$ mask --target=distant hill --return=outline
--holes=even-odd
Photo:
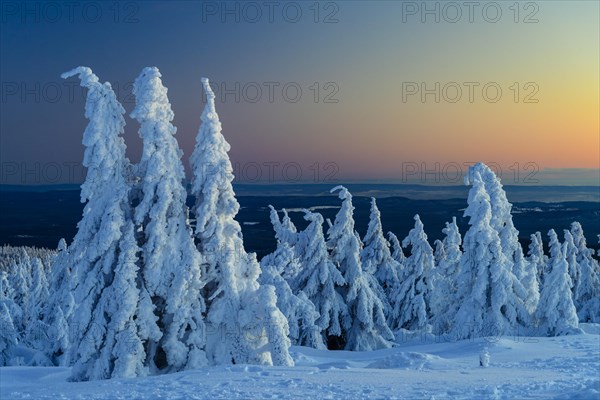
[[[60,238],[64,237],[69,243],[76,232],[76,226],[81,217],[83,206],[79,198],[79,187],[75,185],[61,185],[54,191],[48,187],[2,187],[0,195],[0,244],[21,245],[55,248]],[[395,233],[402,239],[413,225],[412,217],[416,212],[420,215],[431,243],[442,236],[442,230],[445,222],[456,216],[462,235],[468,230],[467,219],[462,217],[466,202],[468,186],[438,187],[411,185],[375,185],[347,184],[354,196],[356,227],[361,236],[365,234],[369,213],[369,196],[377,196],[384,229]],[[301,209],[312,208],[333,220],[340,203],[338,197],[328,194],[332,185],[317,185],[239,185],[235,187],[241,207],[237,218],[241,225],[247,250],[256,252],[260,258],[275,248],[275,241],[267,206],[271,204],[278,209],[286,208],[300,230],[306,226]],[[531,233],[538,230],[545,236],[551,227],[561,234],[574,220],[582,223],[590,247],[598,248],[597,234],[600,234],[600,210],[598,201],[582,201],[578,199],[593,199],[596,187],[527,187],[507,186],[508,198],[514,202],[514,222],[520,233],[520,240],[526,247]],[[562,199],[556,202],[534,201],[527,197],[530,192],[536,192],[536,197]],[[188,204],[194,203],[190,196]]]

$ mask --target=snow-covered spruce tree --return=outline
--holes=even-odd
[[[31,283],[28,300],[26,308],[29,322],[40,320],[42,318],[44,305],[47,301],[49,294],[49,286],[42,262],[37,257],[32,259],[32,274]]]
[[[283,242],[287,242],[290,246],[294,246],[297,240],[297,228],[291,220],[286,209],[282,209],[283,217],[281,220],[281,227],[280,240]]]
[[[195,234],[199,241],[199,249],[206,258],[205,269],[208,282],[206,291],[209,303],[207,318],[211,328],[207,349],[209,360],[213,364],[254,363],[292,365],[293,361],[288,352],[290,341],[285,338],[289,329],[286,319],[277,308],[275,296],[271,296],[272,290],[268,285],[260,286],[257,280],[260,274],[260,268],[254,253],[249,254],[244,250],[241,228],[235,217],[240,209],[232,187],[233,175],[228,153],[230,147],[221,133],[221,125],[215,107],[215,96],[207,79],[203,77],[202,82],[207,98],[207,102],[201,117],[202,122],[196,140],[196,145],[190,159],[192,171],[192,193],[196,199],[193,211],[196,218]],[[252,330],[251,336],[247,330]]]
[[[341,273],[330,259],[328,253],[323,231],[323,218],[321,214],[304,210],[305,214],[304,219],[310,223],[306,229],[298,233],[299,237],[299,242],[304,244],[297,249],[302,268],[292,285],[303,292],[314,305],[320,316],[316,323],[320,330],[323,339],[329,348],[339,348],[343,334],[350,327],[351,321],[347,306],[341,294],[342,287],[346,283]]]
[[[391,232],[388,232],[388,236],[390,245],[390,248],[392,252],[392,258],[396,261],[398,266],[397,275],[400,283],[403,279],[405,270],[404,267],[406,262],[406,258],[399,240],[395,234]]]
[[[288,321],[290,330],[289,337],[293,345],[303,345],[316,348],[325,348],[320,328],[316,324],[319,314],[304,292],[291,287],[301,267],[293,247],[296,242],[297,231],[294,225],[290,225],[289,217],[284,209],[284,225],[283,226],[274,207],[269,206],[271,219],[277,240],[276,250],[272,253],[265,256],[260,262],[262,272],[259,278],[260,285],[273,285],[276,291],[277,299],[277,305]],[[285,218],[289,219],[286,224]]]
[[[271,205],[269,205],[270,215],[270,220],[272,224],[275,233],[275,237],[278,242],[287,242],[287,234],[286,230],[283,226],[278,214],[277,210]]]
[[[403,242],[403,247],[411,246],[411,254],[407,259],[405,265],[405,273],[395,294],[396,302],[389,319],[390,325],[394,330],[402,328],[412,330],[426,329],[431,320],[431,299],[434,288],[433,281],[435,272],[433,250],[427,240],[423,225],[418,214],[414,216],[415,224]]]
[[[571,279],[568,272],[568,264],[565,257],[568,245],[566,242],[561,246],[556,233],[553,229],[548,232],[551,257],[549,261],[549,266],[545,281],[536,313],[537,326],[541,333],[550,336],[557,336],[577,333],[581,333],[578,327],[578,319],[575,307],[573,303],[571,289]]]
[[[23,342],[29,347],[37,351],[31,362],[32,365],[42,365],[47,366],[52,365],[51,360],[43,354],[51,344],[48,335],[48,328],[43,321],[44,319],[45,304],[49,296],[49,287],[48,283],[42,262],[36,256],[32,260],[32,276],[28,299],[25,309],[27,317],[25,336]]]
[[[289,337],[293,345],[306,346],[316,348],[325,348],[321,334],[321,329],[316,325],[319,315],[314,306],[303,291],[299,291],[296,295],[293,291],[286,280],[282,276],[284,270],[289,269],[298,270],[299,262],[290,246],[286,243],[279,242],[277,246],[277,250],[273,253],[273,257],[265,258],[261,261],[261,268],[262,272],[259,278],[260,285],[272,285],[275,289],[277,297],[277,306],[288,320],[289,326]]]
[[[8,282],[12,290],[12,299],[19,310],[11,314],[14,327],[20,339],[24,336],[27,326],[27,305],[29,301],[29,297],[31,284],[31,259],[25,249],[21,248],[17,257],[11,263],[9,269]]]
[[[135,273],[137,260],[137,245],[130,239],[131,212],[129,202],[130,187],[126,181],[130,163],[125,156],[125,145],[121,136],[125,123],[123,116],[125,111],[118,101],[109,83],[102,84],[88,67],[79,67],[62,75],[64,79],[78,74],[82,86],[88,88],[85,115],[89,122],[84,133],[83,143],[86,147],[83,164],[87,169],[86,179],[81,188],[81,200],[86,203],[82,218],[78,225],[78,231],[68,251],[67,261],[71,266],[72,285],[76,307],[71,320],[73,327],[70,338],[72,348],[69,352],[69,362],[73,363],[71,379],[75,381],[141,375],[146,371],[119,368],[121,364],[134,357],[139,365],[147,360],[144,352],[125,346],[135,340],[142,341],[149,338],[139,326],[149,323],[141,318],[144,314],[137,309],[138,302],[124,294],[137,291],[135,280],[125,278]],[[124,320],[136,321],[134,327],[117,323]],[[128,281],[128,287],[118,283],[124,280]]]
[[[443,241],[444,253],[445,257],[438,263],[434,277],[434,285],[435,289],[432,295],[431,305],[432,313],[432,324],[434,333],[439,334],[447,333],[452,327],[452,323],[456,309],[454,300],[457,296],[458,289],[457,282],[462,254],[461,245],[463,241],[456,222],[456,217],[453,218],[451,223],[446,222],[446,226],[442,231],[445,235]]]
[[[574,301],[580,321],[585,322],[600,323],[600,266],[598,261],[592,257],[593,250],[588,248],[581,224],[578,222],[572,222],[570,231],[575,245],[577,249],[577,262],[580,268],[580,283]]]
[[[13,357],[13,353],[18,342],[17,335],[11,316],[8,305],[4,301],[0,299],[0,366],[5,366],[10,365],[10,361]]]
[[[387,315],[391,310],[392,304],[395,304],[395,300],[392,296],[399,283],[398,276],[398,271],[400,267],[390,252],[390,245],[383,235],[380,211],[377,206],[375,198],[371,198],[371,208],[370,219],[367,232],[364,238],[364,247],[361,253],[361,258],[364,272],[376,278],[381,288],[384,292],[384,297],[380,296],[384,306],[384,313]]]
[[[296,254],[295,247],[297,243],[297,233],[296,228],[291,221],[285,209],[283,210],[284,214],[283,222],[280,220],[277,212],[273,206],[269,205],[270,211],[270,217],[277,241],[277,246],[274,252],[265,256],[261,261],[261,265],[272,264],[280,262],[275,260],[283,255],[283,259],[287,259],[288,255],[288,247],[291,251],[291,253],[295,258]],[[287,263],[285,268],[280,269],[281,276],[288,282],[293,282],[301,267],[299,262]],[[292,288],[293,292],[297,292],[296,288]],[[285,246],[285,250],[281,248]]]
[[[438,239],[434,241],[434,245],[433,249],[434,253],[434,264],[436,268],[437,268],[446,257],[444,243],[440,240]]]
[[[500,237],[502,249],[509,263],[511,264],[510,269],[516,278],[513,282],[513,291],[523,302],[529,315],[535,311],[539,297],[539,287],[537,279],[537,272],[534,265],[527,262],[524,256],[522,247],[518,239],[519,232],[514,226],[511,212],[512,210],[512,205],[508,200],[500,180],[492,170],[483,163],[478,163],[470,168],[470,174],[475,170],[479,171],[484,182],[485,189],[490,197],[491,211],[491,218],[490,223],[491,227],[497,231]],[[527,316],[523,315],[519,317],[525,320]]]
[[[131,114],[140,124],[139,134],[143,141],[143,151],[138,171],[142,179],[139,203],[135,209],[135,222],[143,233],[141,249],[143,286],[152,300],[158,319],[157,323],[163,334],[160,339],[153,338],[148,347],[148,357],[158,370],[176,371],[207,365],[205,352],[206,334],[204,319],[205,305],[201,293],[201,257],[195,246],[189,222],[189,211],[185,203],[187,195],[183,182],[185,177],[184,169],[181,159],[182,153],[175,138],[176,128],[171,124],[174,117],[167,95],[167,89],[163,86],[159,70],[155,67],[146,67],[135,80],[133,90],[136,100],[136,106]]]
[[[528,251],[527,261],[531,264],[535,265],[535,269],[537,270],[538,280],[538,286],[541,287],[543,283],[548,263],[548,257],[545,255],[542,240],[541,234],[539,231],[530,235],[530,243]]]
[[[69,322],[75,308],[75,304],[72,292],[72,288],[71,267],[69,261],[69,255],[67,245],[65,239],[60,239],[56,254],[53,258],[52,263],[51,277],[49,280],[50,288],[50,295],[44,307],[44,322],[48,328],[50,342],[48,347],[45,350],[46,354],[54,365],[63,366],[67,366],[68,356],[67,354],[70,347],[69,340]]]
[[[20,314],[22,313],[22,309],[15,302],[15,292],[12,287],[10,282],[8,273],[5,271],[0,271],[0,301],[6,304],[11,316],[11,320],[17,316],[20,318]]]
[[[523,303],[513,290],[515,278],[511,271],[511,265],[501,248],[501,240],[497,232],[491,225],[492,210],[489,197],[485,189],[483,180],[479,171],[475,170],[469,174],[472,185],[468,199],[468,206],[463,215],[470,217],[470,227],[464,237],[463,246],[464,252],[462,256],[457,279],[457,287],[461,290],[454,302],[458,307],[453,323],[452,336],[457,339],[504,334],[521,326],[529,320],[527,311]]]
[[[13,322],[12,316],[15,311],[19,313],[21,312],[19,307],[14,303],[13,299],[14,293],[9,283],[6,272],[0,270],[0,366],[10,365],[14,350],[18,343],[19,338]]]
[[[328,232],[328,245],[332,250],[331,257],[333,262],[338,265],[346,283],[343,292],[344,297],[351,319],[351,323],[346,330],[344,338],[346,350],[357,351],[364,351],[392,347],[390,342],[394,337],[386,322],[384,301],[379,296],[384,296],[383,291],[374,277],[367,272],[363,271],[360,258],[361,244],[355,231],[353,213],[352,197],[348,190],[342,186],[337,186],[331,190],[331,194],[338,191],[339,198],[343,200],[341,208]]]
[[[138,277],[138,255],[139,250],[134,235],[134,226],[132,221],[128,221],[123,228],[123,235],[119,243],[118,259],[111,284],[102,291],[98,304],[93,310],[93,321],[101,321],[106,314],[110,315],[104,326],[93,327],[90,334],[84,339],[91,342],[98,341],[96,346],[79,346],[79,353],[80,357],[74,365],[72,373],[74,377],[82,376],[88,376],[92,379],[100,379],[108,377],[131,377],[147,375],[149,371],[146,365],[146,353],[144,347],[144,340],[148,337],[159,337],[160,333],[154,323],[154,318],[150,319],[154,332],[150,334],[144,331],[147,327],[138,308],[151,309],[151,303],[142,304],[140,300],[140,294],[136,284]],[[94,328],[99,329],[103,333],[101,337],[93,332]]]
[[[578,250],[575,245],[573,237],[569,230],[564,229],[564,240],[563,244],[566,245],[565,257],[568,264],[568,268],[569,274],[571,278],[571,289],[574,301],[574,303],[579,292],[579,288],[581,281],[581,270],[580,266],[578,262]]]

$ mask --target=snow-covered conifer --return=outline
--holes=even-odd
[[[31,259],[25,249],[21,248],[17,257],[12,262],[9,268],[8,283],[12,289],[12,299],[19,310],[11,314],[13,324],[19,336],[23,336],[27,326],[27,320],[28,316],[27,312],[31,283]]]
[[[571,279],[568,272],[568,264],[565,256],[567,251],[568,243],[561,245],[556,233],[553,229],[548,232],[550,239],[550,249],[551,257],[549,261],[549,266],[545,281],[536,313],[536,320],[541,333],[551,336],[556,336],[582,332],[578,329],[578,319],[575,307],[573,303],[571,289]]]
[[[389,243],[383,235],[380,212],[377,207],[375,198],[372,198],[370,219],[367,232],[364,238],[364,247],[361,253],[361,257],[364,272],[373,276],[376,278],[385,295],[381,299],[385,307],[384,311],[386,314],[390,312],[391,304],[396,303],[392,296],[399,283],[398,276],[398,271],[400,267],[397,262],[392,256]]]
[[[150,343],[149,356],[159,369],[167,368],[172,371],[199,367],[208,363],[204,354],[206,333],[203,314],[205,306],[201,293],[201,257],[195,246],[189,222],[189,212],[186,202],[187,193],[183,183],[185,176],[183,165],[181,161],[182,153],[175,138],[176,127],[171,124],[174,117],[167,95],[167,89],[163,86],[159,70],[155,67],[146,67],[135,80],[133,90],[136,100],[136,106],[131,114],[140,124],[139,134],[143,141],[143,151],[138,171],[142,178],[140,200],[135,210],[135,222],[143,231],[142,247],[143,277],[144,286],[152,299],[163,334],[158,343]],[[165,360],[161,360],[163,352]]]
[[[57,252],[52,261],[52,267],[50,283],[51,290],[47,303],[45,304],[44,321],[48,328],[49,332],[50,344],[45,350],[47,355],[54,365],[66,366],[68,361],[68,351],[70,347],[69,338],[69,322],[75,308],[75,304],[72,290],[71,265],[70,267],[68,248],[65,240],[61,239],[58,245]]]
[[[349,327],[351,322],[347,306],[340,292],[342,287],[346,282],[334,263],[329,258],[323,231],[323,218],[321,214],[304,210],[305,214],[304,219],[310,223],[306,229],[298,233],[300,242],[305,244],[298,248],[299,260],[302,267],[293,285],[303,292],[314,305],[320,316],[316,323],[322,333],[324,341],[331,347],[330,342],[340,338]]]
[[[51,364],[47,357],[43,357],[43,353],[50,344],[48,334],[48,330],[46,324],[42,321],[44,320],[45,304],[49,296],[48,283],[42,262],[36,256],[32,260],[32,276],[28,299],[25,309],[27,318],[24,342],[30,347],[41,353],[38,358],[39,363],[45,365]]]
[[[13,356],[13,352],[20,339],[19,335],[13,323],[13,316],[17,315],[20,319],[21,309],[14,301],[14,292],[8,280],[8,274],[4,271],[0,271],[0,366],[10,365],[10,362]]]
[[[3,299],[0,297],[0,367],[3,366],[9,365],[12,358],[14,350],[18,342],[18,336],[12,320],[9,308]]]
[[[441,264],[446,257],[444,243],[440,240],[438,239],[434,241],[434,245],[433,249],[434,253],[434,263],[436,268]]]
[[[192,193],[196,199],[194,211],[197,220],[195,233],[199,241],[199,248],[206,258],[207,295],[210,302],[207,317],[214,333],[209,339],[207,347],[209,361],[217,364],[240,363],[282,363],[287,365],[292,363],[288,353],[289,342],[278,339],[286,336],[289,329],[285,318],[277,308],[275,296],[270,296],[271,290],[267,285],[261,289],[257,280],[261,270],[254,253],[249,254],[244,250],[241,228],[235,217],[240,209],[232,187],[233,175],[228,153],[230,147],[221,132],[221,124],[215,108],[215,96],[207,79],[203,77],[202,82],[207,98],[207,102],[201,117],[202,122],[196,140],[196,145],[190,159],[193,174],[192,183]],[[255,340],[244,332],[251,327],[260,332],[270,331],[265,340]],[[256,298],[262,298],[263,302],[258,302]],[[271,344],[270,339],[279,341]]]
[[[355,231],[353,213],[352,197],[348,190],[342,186],[337,186],[331,190],[332,194],[338,190],[339,199],[343,200],[341,208],[328,232],[328,244],[332,251],[331,255],[332,261],[338,265],[346,283],[343,292],[344,296],[352,322],[347,329],[345,337],[345,350],[360,351],[391,347],[389,340],[393,340],[393,335],[387,324],[384,310],[385,306],[379,295],[384,295],[376,279],[371,275],[363,271],[360,258],[361,244]]]
[[[566,247],[565,258],[568,264],[568,271],[571,278],[571,290],[575,300],[579,291],[581,274],[581,270],[580,266],[578,262],[578,250],[575,245],[573,237],[569,230],[564,229],[564,241],[563,243]]]
[[[497,231],[501,241],[502,250],[510,264],[510,269],[516,279],[513,279],[513,290],[515,294],[525,305],[527,313],[520,313],[519,318],[524,321],[528,319],[530,314],[535,311],[539,297],[539,288],[535,266],[527,262],[524,256],[522,247],[518,239],[519,232],[514,226],[511,212],[513,206],[508,200],[500,180],[492,170],[483,163],[478,163],[470,168],[469,174],[478,170],[484,183],[485,189],[490,198],[491,212],[490,226]]]
[[[281,233],[281,240],[288,243],[291,246],[295,245],[297,238],[297,228],[291,220],[286,209],[282,209],[283,217],[281,220],[281,226],[282,230]]]
[[[462,253],[461,246],[462,242],[462,238],[457,225],[455,216],[450,223],[446,222],[446,226],[442,231],[445,235],[443,240],[444,254],[445,257],[440,261],[436,268],[434,283],[435,290],[432,295],[431,305],[432,313],[432,325],[435,333],[441,334],[447,332],[451,329],[454,316],[456,309],[454,301],[457,297],[458,288],[457,281]]]
[[[283,222],[280,220],[277,212],[273,206],[269,205],[270,211],[270,217],[277,241],[277,246],[275,252],[267,255],[261,260],[261,265],[276,264],[280,263],[282,259],[287,260],[291,253],[294,258],[296,254],[294,247],[297,243],[297,233],[296,228],[291,221],[285,209],[283,210],[284,214]],[[286,268],[279,268],[281,276],[288,282],[293,282],[301,267],[299,262],[287,263]],[[297,292],[296,288],[292,288],[293,292]]]
[[[81,200],[86,203],[82,219],[78,225],[78,231],[68,251],[76,308],[71,319],[73,326],[71,340],[72,348],[69,352],[69,361],[74,364],[71,379],[77,380],[103,379],[120,376],[133,376],[119,371],[115,364],[118,359],[130,356],[124,353],[114,354],[113,336],[122,335],[127,327],[116,324],[127,315],[133,320],[136,313],[131,311],[131,300],[124,301],[126,294],[136,290],[136,279],[125,279],[125,276],[135,275],[137,258],[137,245],[134,240],[129,199],[130,188],[128,184],[129,162],[125,156],[125,145],[121,135],[124,130],[124,109],[118,101],[109,83],[102,84],[88,67],[79,67],[62,75],[64,79],[78,74],[82,86],[88,88],[85,114],[89,121],[84,134],[83,142],[86,147],[83,164],[87,167],[86,181],[82,184]],[[142,351],[135,354],[140,362],[145,362],[146,358]],[[124,279],[130,286],[119,285],[119,290],[110,290]],[[140,336],[138,340],[149,339]]]
[[[43,306],[46,302],[49,296],[48,283],[42,262],[37,258],[32,258],[32,276],[27,307],[27,313],[30,321],[42,319],[43,314]]]
[[[83,342],[78,345],[77,358],[72,369],[72,377],[76,380],[87,380],[143,376],[148,374],[147,360],[143,342],[148,338],[155,340],[160,337],[160,332],[155,328],[154,335],[148,336],[141,334],[140,324],[144,322],[139,317],[138,308],[140,300],[139,291],[136,284],[138,277],[138,258],[137,253],[139,249],[135,240],[133,222],[129,220],[123,228],[123,236],[119,242],[118,258],[111,282],[100,294],[97,306],[92,309],[92,319],[93,323],[84,335]]]
[[[580,321],[585,322],[600,323],[600,266],[598,261],[592,257],[593,250],[588,248],[581,224],[578,222],[572,222],[570,231],[573,238],[574,244],[577,249],[577,256],[576,260],[579,266],[580,272],[580,282],[577,288],[577,291],[574,297],[574,303],[576,307]]]
[[[460,264],[457,287],[462,289],[455,303],[458,307],[453,323],[453,334],[457,339],[502,334],[523,324],[522,316],[528,316],[525,306],[513,290],[516,278],[511,271],[511,265],[502,250],[500,238],[497,231],[491,226],[492,209],[489,196],[486,191],[482,177],[478,170],[472,170],[469,175],[472,185],[468,199],[468,206],[464,214],[470,217],[470,227],[465,235],[463,243],[464,252]]]
[[[319,314],[304,292],[301,291],[296,295],[291,288],[288,283],[282,276],[283,271],[287,269],[298,269],[295,265],[299,265],[299,261],[295,258],[292,248],[286,243],[279,243],[273,258],[266,259],[261,260],[261,268],[262,272],[259,278],[260,285],[272,285],[275,289],[277,297],[277,306],[288,320],[289,328],[289,337],[293,345],[309,346],[315,348],[324,348],[321,330],[316,324]]]
[[[535,266],[536,271],[537,269],[538,281],[538,286],[541,287],[544,280],[544,276],[547,268],[548,261],[548,257],[545,255],[542,240],[541,234],[539,231],[530,235],[530,243],[528,251],[527,261]]]
[[[388,232],[388,236],[390,245],[390,248],[392,252],[392,258],[396,261],[398,266],[397,275],[400,283],[403,279],[405,270],[404,267],[406,262],[406,258],[403,250],[399,240],[395,234],[391,232]]]
[[[391,326],[395,329],[401,328],[413,330],[426,328],[430,321],[431,315],[431,297],[434,289],[433,284],[435,269],[433,251],[427,240],[427,236],[424,231],[419,215],[415,215],[415,225],[403,242],[403,247],[411,246],[411,255],[406,259],[404,276],[395,294],[396,302],[389,319]]]

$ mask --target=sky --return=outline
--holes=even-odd
[[[434,184],[460,184],[468,164],[482,160],[496,169],[506,184],[600,185],[599,70],[599,1],[473,2],[311,1],[235,2],[204,1],[42,2],[0,2],[0,82],[0,184],[28,184],[79,183],[83,178],[81,137],[86,125],[83,110],[85,92],[74,79],[63,81],[58,75],[78,65],[90,66],[102,81],[110,81],[128,113],[133,109],[132,82],[145,65],[159,67],[175,114],[174,122],[186,169],[197,132],[204,103],[200,77],[211,78],[224,133],[232,148],[230,153],[238,182],[302,182],[369,181]],[[137,123],[128,116],[125,137],[131,161],[138,162],[142,150]]]

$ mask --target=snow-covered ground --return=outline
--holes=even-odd
[[[154,377],[73,383],[67,381],[69,368],[47,367],[0,367],[0,396],[1,400],[16,399],[139,399],[143,398],[174,399],[286,399],[291,398],[320,399],[407,398],[444,399],[520,399],[524,398],[600,399],[600,324],[580,324],[587,334],[551,338],[509,337],[467,340],[449,343],[437,343],[429,337],[419,337],[405,341],[393,349],[365,352],[325,351],[302,347],[292,347],[291,351],[296,363],[296,367],[266,367],[247,365],[213,367]],[[479,356],[486,347],[490,355],[489,368],[479,367]]]

